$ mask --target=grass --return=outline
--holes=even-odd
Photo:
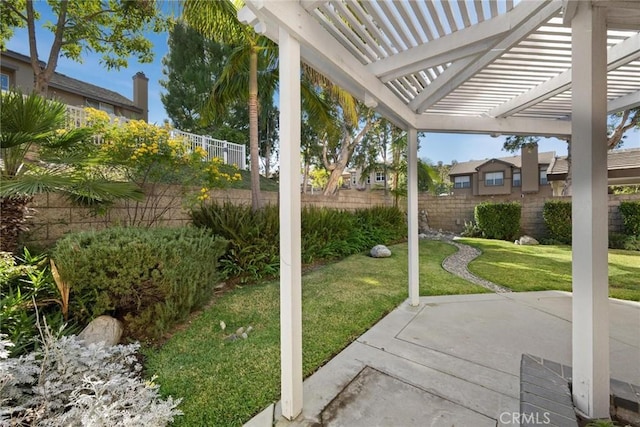
[[[186,413],[174,423],[179,426],[201,426],[205,425],[228,426],[241,425],[269,404],[279,399],[279,282],[270,282],[259,285],[237,288],[221,297],[212,307],[193,320],[187,329],[177,333],[160,349],[147,351],[146,367],[149,374],[157,374],[163,393],[184,398],[180,408]],[[391,246],[392,258],[374,259],[362,254],[349,257],[339,262],[321,267],[303,276],[303,370],[306,378],[395,307],[407,297],[407,244]],[[473,285],[444,271],[441,266],[442,259],[455,252],[455,248],[442,242],[420,241],[420,295],[462,294],[487,292],[484,288]],[[240,327],[254,327],[247,340],[227,341],[224,337]],[[228,328],[223,332],[220,327],[220,321],[224,321]]]
[[[482,255],[470,263],[469,270],[478,276],[517,291],[562,290],[571,292],[572,284],[571,246],[548,246],[544,245],[530,246],[519,246],[509,242],[496,240],[474,239],[463,239],[459,242],[471,245],[483,251]],[[640,252],[619,250],[609,250],[609,291],[610,297],[636,301],[640,301]]]

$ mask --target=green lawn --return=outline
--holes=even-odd
[[[180,407],[186,414],[175,423],[181,426],[228,426],[241,425],[262,409],[279,398],[279,282],[268,283],[240,288],[223,296],[210,308],[192,322],[187,329],[176,334],[159,351],[147,350],[146,367],[149,375],[157,374],[163,392],[184,399]],[[339,262],[318,268],[303,277],[303,375],[308,376],[395,307],[407,297],[407,244],[392,246],[393,257],[385,259],[374,259],[364,255],[354,255]],[[454,247],[437,241],[421,241],[420,246],[420,278],[422,295],[477,293],[486,292],[484,288],[471,284],[444,271],[441,266],[442,259],[456,251]],[[247,340],[225,341],[224,336],[243,326],[254,327]],[[221,320],[228,326],[225,333],[219,325]]]
[[[530,246],[519,246],[509,242],[496,240],[474,239],[461,239],[460,242],[468,244],[478,248],[483,251],[482,255],[470,263],[469,270],[478,276],[518,291],[560,290],[571,291],[572,276],[571,255],[571,246],[548,246],[544,245]],[[611,297],[636,301],[640,301],[640,251],[609,250],[609,285]]]

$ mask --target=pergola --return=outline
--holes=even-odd
[[[302,411],[301,241],[300,232],[300,63],[301,59],[408,132],[409,303],[419,304],[418,279],[417,131],[436,132],[537,135],[570,138],[573,169],[573,221],[573,398],[578,409],[589,417],[604,418],[609,417],[609,343],[607,249],[608,231],[606,141],[607,114],[640,106],[640,0],[328,0],[247,0],[246,7],[239,12],[239,18],[280,45],[280,129],[281,149],[280,194],[282,415],[293,420]]]

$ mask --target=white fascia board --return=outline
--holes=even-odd
[[[423,114],[417,116],[417,128],[422,131],[450,133],[500,134],[505,135],[527,135],[549,136],[562,138],[571,137],[571,122],[562,120],[552,120],[521,118],[512,117],[506,118],[452,116],[433,114]]]
[[[409,103],[409,107],[414,111],[419,113],[424,111],[461,85],[478,72],[498,58],[507,50],[519,42],[556,14],[562,6],[562,0],[551,0],[549,1],[531,1],[521,2],[514,10],[521,7],[524,13],[520,14],[521,22],[512,22],[514,30],[504,37],[485,54],[476,59],[472,58],[466,58],[456,62],[449,67],[422,92]]]
[[[611,114],[631,109],[640,107],[640,91],[639,91],[614,99],[608,102],[608,113]]]
[[[422,70],[454,61],[486,50],[496,43],[496,38],[505,34],[530,16],[530,10],[525,7],[517,7],[488,21],[482,22],[401,52],[368,65],[367,68],[375,75],[387,81]]]
[[[261,21],[266,21],[268,29],[271,25],[284,28],[296,39],[300,42],[302,60],[359,99],[364,100],[366,92],[379,102],[376,111],[404,129],[414,126],[415,114],[389,89],[378,79],[373,75],[343,46],[338,42],[304,9],[297,2],[248,0],[246,4]]]
[[[567,90],[571,87],[571,68],[564,72],[527,92],[491,110],[487,114],[493,117],[503,117],[508,116],[523,110],[537,103],[541,102]],[[635,60],[640,57],[640,34],[631,37],[613,46],[608,50],[607,55],[608,71],[619,67]]]

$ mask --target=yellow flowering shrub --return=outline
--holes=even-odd
[[[101,142],[99,151],[106,165],[112,165],[123,172],[127,180],[134,182],[145,188],[151,183],[180,184],[186,188],[201,187],[200,191],[196,190],[185,193],[188,202],[202,202],[209,199],[209,189],[225,187],[228,183],[242,179],[236,167],[224,165],[222,159],[214,158],[207,160],[208,152],[200,146],[192,150],[190,142],[184,138],[173,136],[169,126],[156,126],[141,120],[132,120],[122,124],[110,124],[108,115],[103,116],[99,110],[89,112],[90,121],[101,131]]]

